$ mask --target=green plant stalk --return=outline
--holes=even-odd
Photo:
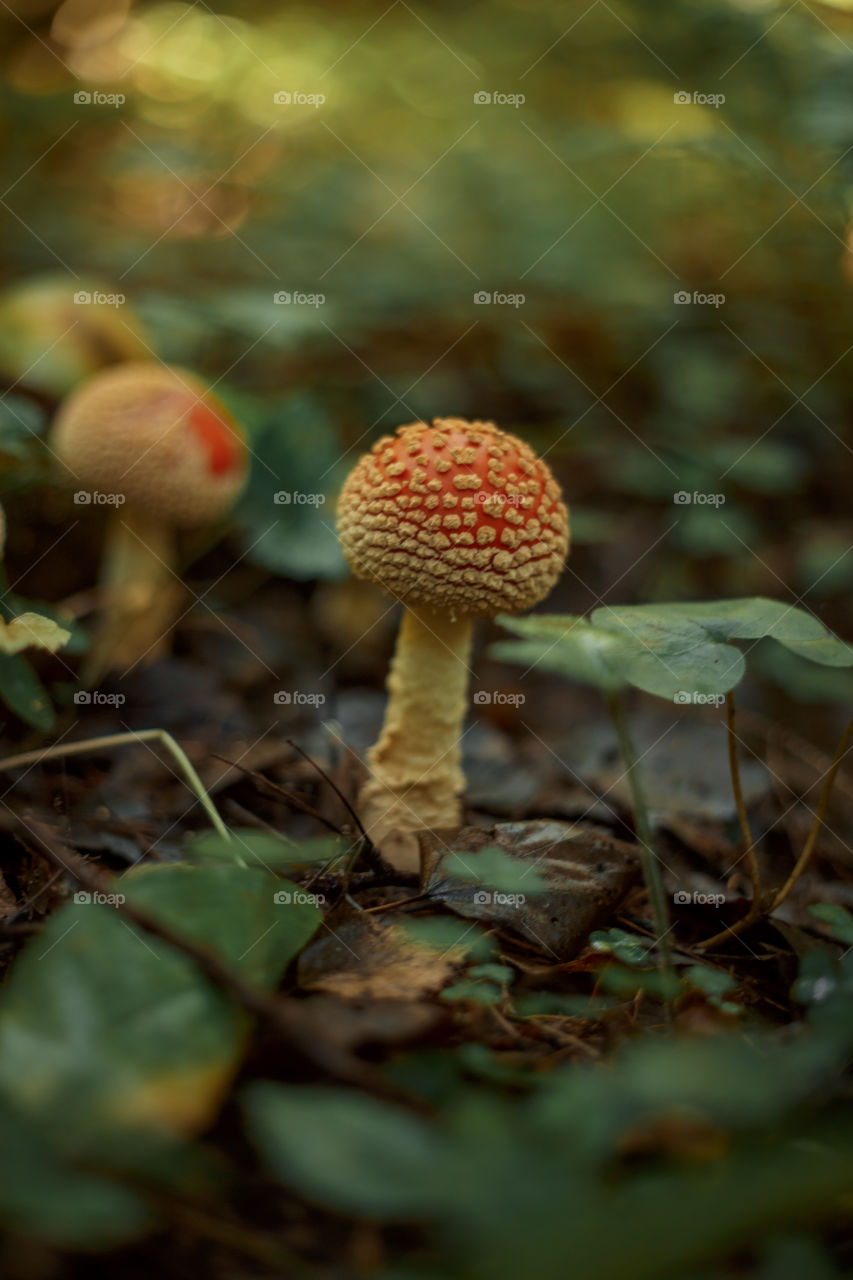
[[[761,874],[747,812],[742,787],[737,746],[736,721],[736,707],[733,692],[726,693],[728,750],[731,782],[744,845],[744,853],[752,889],[752,909],[760,911],[762,898]]]
[[[135,743],[158,742],[168,750],[182,772],[189,788],[196,796],[218,834],[229,843],[234,839],[223,821],[200,777],[186,754],[174,738],[166,730],[152,729],[138,732],[130,731],[123,733],[99,737],[68,744],[58,744],[47,748],[0,759],[0,772],[27,765],[35,765],[46,760],[86,754]]]
[[[636,749],[628,727],[623,702],[617,693],[607,698],[608,710],[617,735],[630,789],[635,829],[640,845],[641,864],[652,910],[660,957],[660,971],[666,975],[674,976],[668,936],[671,927],[664,885],[653,844],[647,804],[640,777]]]

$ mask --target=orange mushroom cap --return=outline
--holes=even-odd
[[[493,616],[501,612],[522,612],[546,597],[563,568],[569,545],[569,517],[551,470],[525,442],[487,422],[440,417],[431,426],[421,421],[398,428],[395,436],[385,436],[359,461],[344,485],[338,506],[338,530],[343,551],[356,575],[372,581],[406,602],[430,605],[456,613]]]
[[[76,481],[104,492],[123,494],[128,502],[173,525],[187,527],[213,522],[225,514],[244,485],[247,469],[247,449],[240,429],[222,404],[193,373],[152,362],[134,362],[113,366],[92,376],[63,403],[53,427],[51,445]]]

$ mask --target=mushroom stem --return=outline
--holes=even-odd
[[[150,662],[165,651],[181,598],[180,586],[174,568],[175,551],[173,531],[163,521],[129,506],[118,508],[110,515],[99,586],[103,602],[103,610],[83,674],[83,683],[91,684],[108,671],[130,669],[138,662]]]
[[[372,839],[379,840],[392,830],[404,832],[457,827],[461,824],[461,797],[464,787],[461,759],[460,735],[467,708],[467,694],[473,625],[470,615],[453,618],[447,612],[414,606],[405,609],[388,680],[389,699],[381,737],[367,755],[371,774],[359,795],[359,812]]]

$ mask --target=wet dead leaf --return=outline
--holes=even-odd
[[[351,1000],[409,1001],[436,994],[449,983],[461,966],[462,957],[456,952],[441,953],[415,944],[409,940],[401,927],[390,917],[378,917],[346,907],[333,913],[326,921],[327,930],[302,955],[299,966],[300,983],[308,990],[321,991]]]
[[[450,852],[473,853],[496,846],[529,867],[531,885],[535,884],[534,869],[548,885],[545,891],[525,894],[523,871],[513,893],[500,892],[447,872],[448,846],[427,832],[421,838],[424,861],[423,891],[466,918],[492,922],[522,935],[554,958],[565,959],[575,954],[585,944],[591,930],[608,919],[638,875],[639,866],[636,846],[617,840],[602,828],[545,819],[498,824],[489,829],[464,828],[450,842]]]

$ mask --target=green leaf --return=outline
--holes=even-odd
[[[85,894],[50,917],[42,934],[28,944],[12,968],[0,1010],[0,1092],[26,1110],[58,1116],[64,1126],[84,1133],[113,1124],[194,1131],[212,1118],[240,1058],[246,1025],[245,1015],[204,977],[191,959]],[[284,882],[262,872],[226,866],[194,867],[178,864],[135,869],[115,883],[115,890],[187,939],[207,946],[247,980],[270,988],[319,923],[320,913],[312,906],[278,906],[273,897]]]
[[[441,1186],[443,1143],[424,1122],[407,1112],[358,1093],[310,1086],[292,1087],[264,1083],[251,1085],[244,1096],[250,1134],[275,1175],[300,1195],[342,1212],[394,1219],[416,1219],[427,1216]]]
[[[561,993],[544,991],[515,998],[514,1007],[516,1016],[524,1018],[541,1016],[558,1017],[569,1017],[590,1020],[599,1020],[609,1012],[619,1007],[620,1003],[617,999],[597,996],[565,995]]]
[[[501,989],[491,983],[464,980],[444,989],[441,993],[440,999],[450,1002],[469,1002],[486,1005],[494,1004],[501,999],[502,995]]]
[[[809,612],[788,604],[761,597],[752,597],[660,606],[639,606],[618,611],[627,617],[650,610],[667,618],[687,617],[698,623],[716,640],[773,638],[790,650],[817,663],[832,666],[853,666],[853,647],[835,636]]]
[[[540,615],[519,619],[502,616],[497,621],[524,640],[499,644],[493,647],[493,656],[527,666],[542,666],[611,694],[627,683],[655,695],[682,702],[720,697],[736,686],[745,673],[745,657],[731,641],[772,638],[792,652],[820,664],[837,667],[853,665],[853,647],[833,635],[806,611],[775,601],[758,597],[718,601],[597,608],[587,619],[570,616]]]
[[[336,534],[333,502],[329,501],[341,478],[341,446],[336,422],[318,398],[306,390],[269,403],[252,401],[247,413],[261,416],[252,434],[253,457],[249,485],[238,512],[247,527],[244,539],[249,557],[263,568],[298,579],[341,577],[347,570]],[[289,308],[276,308],[269,298],[268,309],[274,320]]]
[[[627,682],[626,670],[636,651],[636,646],[603,629],[594,627],[587,619],[572,616],[540,615],[530,618],[518,618],[502,615],[496,619],[502,626],[523,638],[521,642],[501,642],[491,647],[490,652],[495,658],[527,667],[539,666],[594,686],[605,693],[614,693]]]
[[[847,946],[853,946],[853,915],[841,905],[829,903],[810,906],[809,910],[812,915],[826,924],[830,925],[833,936]]]
[[[693,965],[684,970],[684,976],[690,985],[710,996],[720,997],[739,986],[737,979],[725,971],[704,965]]]
[[[345,857],[351,847],[350,843],[338,837],[322,837],[297,843],[276,835],[251,828],[231,828],[232,841],[228,841],[213,830],[190,834],[183,845],[188,858],[202,861],[235,863],[238,858],[251,867],[259,867],[271,870],[328,862],[333,863]]]
[[[261,870],[236,866],[171,864],[142,866],[123,877],[120,883],[129,903],[148,911],[178,935],[210,947],[232,969],[253,984],[271,989],[277,984],[291,960],[303,949],[323,920],[321,911],[292,883]],[[290,895],[292,902],[282,903],[281,897]]]
[[[9,709],[27,724],[43,732],[48,732],[54,725],[55,717],[49,696],[29,663],[19,655],[0,653],[0,697]]]
[[[469,969],[469,975],[473,978],[485,978],[501,984],[511,982],[515,976],[515,971],[511,966],[492,963],[478,964]]]
[[[457,878],[471,880],[497,891],[510,893],[523,891],[530,894],[548,891],[549,884],[531,863],[515,858],[505,850],[496,846],[485,848],[476,852],[452,852],[445,856],[442,865],[442,871]]]
[[[618,928],[613,928],[608,930],[593,932],[590,936],[590,943],[594,951],[610,953],[628,966],[641,966],[648,963],[653,946],[652,942]]]
[[[62,1248],[109,1248],[134,1238],[153,1224],[151,1212],[134,1192],[90,1171],[74,1167],[66,1161],[28,1117],[17,1113],[4,1101],[0,1100],[0,1150],[15,1158],[0,1160],[0,1219],[10,1231],[34,1236],[45,1243]]]

